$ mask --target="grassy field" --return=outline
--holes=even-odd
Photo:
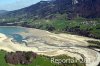
[[[0,52],[0,66],[9,66],[6,62],[4,58],[6,53],[7,52],[1,51]]]

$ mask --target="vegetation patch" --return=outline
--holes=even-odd
[[[67,64],[62,63],[60,64],[56,63],[52,63],[51,60],[52,58],[59,59],[72,59],[72,58],[66,55],[62,55],[58,56],[54,57],[56,56],[52,57],[49,57],[41,55],[37,55],[36,53],[30,52],[20,52],[12,53],[14,52],[9,53],[4,51],[0,51],[0,66],[86,66],[85,63],[79,63],[81,62],[73,63],[65,63]]]
[[[96,41],[88,40],[87,42],[91,44],[87,47],[94,48],[99,48],[100,50],[100,41]]]
[[[6,62],[12,64],[28,64],[32,63],[33,60],[36,59],[37,54],[32,52],[23,52],[17,51],[16,53],[12,53],[11,51],[11,53],[7,53],[5,57]]]

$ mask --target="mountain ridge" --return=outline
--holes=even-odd
[[[3,26],[20,26],[24,27],[40,29],[50,31],[58,32],[62,32],[66,33],[66,32],[79,35],[84,36],[90,37],[98,39],[100,39],[100,13],[99,13],[100,11],[99,6],[100,0],[66,0],[68,1],[64,0],[51,0],[53,1],[49,0],[51,1],[41,1],[35,4],[25,8],[18,10],[7,12],[4,14],[0,15],[0,25]]]
[[[24,17],[28,18],[32,18],[30,17],[35,18],[46,18],[51,15],[54,14],[58,13],[61,14],[66,13],[71,17],[73,18],[77,16],[77,15],[81,17],[90,18],[99,18],[100,16],[100,12],[99,14],[100,10],[100,6],[99,8],[100,4],[99,5],[100,1],[98,0],[93,1],[95,0],[88,0],[90,1],[86,0],[66,0],[68,1],[64,0],[51,0],[49,1],[41,1],[28,7],[13,11],[11,11],[7,13],[2,15],[5,19],[6,16],[6,18],[11,17],[15,17],[15,18],[20,16],[22,18],[26,18]]]

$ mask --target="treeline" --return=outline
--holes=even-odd
[[[91,33],[90,31],[94,29],[87,29],[83,30],[85,29],[80,29],[80,26],[70,27],[67,26],[65,29],[65,31],[69,32],[83,36],[90,37],[98,39],[100,39],[100,37],[98,37]]]
[[[14,65],[19,64],[28,64],[32,63],[32,62],[35,58],[36,60],[37,54],[33,52],[25,52],[17,51],[16,53],[10,52],[12,53],[7,53],[5,57],[6,62],[10,64],[16,64]]]

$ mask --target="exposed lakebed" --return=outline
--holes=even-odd
[[[21,27],[17,27],[13,26],[9,27],[10,26],[0,26],[0,33],[2,33],[9,37],[14,39],[15,41],[20,42],[22,41],[23,37],[17,33],[24,32],[26,31],[25,28]]]
[[[32,28],[14,27],[0,27],[0,33],[2,33],[8,36],[11,36],[16,37],[17,35],[17,40],[24,39],[24,37],[27,43],[27,46],[23,45],[18,43],[19,44],[14,44],[14,43],[8,40],[9,41],[5,40],[4,40],[5,42],[2,41],[0,45],[1,49],[4,49],[8,51],[31,51],[36,52],[36,53],[45,55],[50,56],[55,56],[63,54],[67,54],[69,56],[77,58],[79,61],[79,59],[83,59],[83,57],[85,58],[87,62],[91,62],[86,64],[88,66],[97,66],[99,64],[100,60],[100,53],[98,53],[98,52],[87,47],[90,44],[86,41],[89,40],[100,41],[100,40],[95,39],[81,36],[74,35],[68,34],[56,34],[43,30],[36,29]]]

